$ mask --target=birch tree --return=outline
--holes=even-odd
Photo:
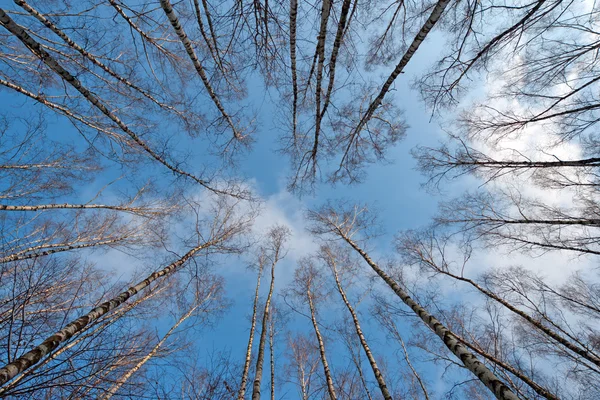
[[[597,210],[596,142],[598,63],[591,49],[596,47],[597,37],[594,26],[599,12],[593,5],[567,4],[556,1],[537,1],[523,4],[522,8],[506,11],[507,18],[478,29],[480,19],[504,8],[500,4],[495,12],[474,4],[467,20],[455,22],[461,33],[459,37],[450,36],[454,44],[450,54],[442,59],[435,68],[421,79],[418,87],[433,108],[459,104],[467,79],[497,78],[497,84],[489,88],[488,94],[455,117],[448,141],[440,146],[421,146],[414,152],[420,167],[426,174],[432,186],[441,185],[445,178],[450,180],[471,174],[486,184],[478,193],[470,193],[448,203],[442,212],[457,209],[446,218],[440,218],[440,223],[469,231],[470,236],[487,240],[493,245],[501,244],[539,254],[552,251],[565,251],[595,255],[596,236],[594,220]],[[567,200],[559,203],[552,199],[559,197]]]
[[[333,400],[337,397],[334,381],[329,363],[326,354],[324,338],[319,327],[319,323],[317,319],[317,302],[322,301],[325,296],[323,278],[321,273],[317,268],[313,260],[308,258],[304,258],[294,273],[294,283],[293,294],[305,304],[308,305],[313,329],[318,347],[321,366],[323,370],[324,378],[327,391],[329,398]]]
[[[473,329],[474,324],[468,323],[465,317],[461,317],[464,341],[476,352],[515,376],[529,386],[525,391],[532,391],[546,398],[557,398],[567,396],[545,386],[533,378],[544,374],[534,371],[528,372],[519,361],[513,361],[509,354],[517,354],[521,352],[529,357],[544,359],[544,363],[563,364],[571,372],[569,376],[588,375],[587,382],[594,382],[597,371],[597,351],[594,338],[589,335],[596,323],[595,318],[591,317],[584,322],[571,318],[565,318],[565,313],[560,304],[544,293],[541,288],[550,287],[542,278],[522,268],[509,267],[493,269],[486,272],[478,279],[469,278],[464,272],[468,265],[470,254],[467,252],[462,263],[455,263],[448,254],[452,245],[448,239],[429,231],[429,232],[403,234],[398,240],[398,248],[406,262],[420,266],[423,270],[469,285],[477,292],[486,298],[486,312],[491,320],[496,320],[495,324],[508,327],[504,329],[496,327],[494,350],[482,343],[490,343],[477,333],[478,329]],[[502,330],[508,330],[519,339],[512,341],[513,348],[509,351],[502,349],[511,346],[511,342]],[[540,347],[533,345],[534,341],[538,343]],[[503,308],[507,313],[500,312]]]
[[[337,210],[331,206],[326,206],[318,211],[309,211],[308,216],[314,223],[311,229],[314,234],[326,236],[332,235],[346,242],[352,249],[358,253],[373,270],[394,292],[426,325],[430,327],[454,355],[458,357],[466,368],[474,374],[496,397],[502,399],[517,399],[516,395],[465,347],[451,331],[413,299],[404,289],[379,267],[359,245],[352,238],[366,226],[369,216],[363,218],[362,213],[368,214],[366,209],[356,207],[348,209],[341,208]]]
[[[88,325],[104,315],[117,308],[154,282],[165,276],[169,276],[178,271],[188,261],[192,259],[198,253],[209,251],[238,251],[240,247],[235,247],[235,241],[247,228],[253,217],[249,214],[239,216],[235,214],[232,204],[228,204],[222,200],[216,204],[214,220],[208,222],[208,241],[204,241],[201,235],[195,239],[195,246],[177,260],[163,268],[154,272],[143,280],[133,285],[129,289],[106,301],[68,324],[33,349],[25,353],[2,368],[0,374],[3,383],[5,383],[39,362],[48,354],[67,340],[79,333]],[[201,225],[199,220],[196,229],[200,233]]]
[[[260,399],[262,378],[264,363],[265,349],[267,337],[268,326],[271,310],[271,303],[275,285],[275,268],[277,264],[285,255],[285,250],[284,246],[290,235],[289,229],[283,226],[277,226],[270,229],[268,236],[268,243],[266,247],[267,254],[266,259],[270,261],[271,267],[270,271],[271,275],[270,284],[262,315],[261,333],[258,345],[258,352],[256,360],[255,377],[254,376],[252,398],[253,400]]]
[[[253,308],[252,313],[250,330],[247,348],[244,363],[240,386],[237,397],[240,400],[245,399],[245,394],[250,366],[252,358],[251,359],[254,338],[258,307],[260,283],[265,263],[266,262],[264,253],[260,253],[258,259],[258,263],[257,280],[253,303]]]
[[[369,347],[366,339],[360,325],[357,313],[349,301],[345,291],[342,286],[340,277],[338,271],[338,264],[340,256],[340,249],[334,250],[328,247],[324,247],[322,250],[322,256],[330,269],[332,270],[338,291],[346,307],[351,315],[356,332],[362,347],[371,367],[372,371],[379,386],[383,398],[387,400],[392,398],[389,391],[384,378]],[[341,262],[350,262],[346,258]]]

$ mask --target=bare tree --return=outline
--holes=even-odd
[[[404,341],[397,326],[389,312],[382,306],[378,305],[374,313],[380,323],[388,332],[391,337],[400,344],[403,356],[411,372],[412,377],[416,380],[419,390],[423,393],[424,399],[429,400],[430,399],[429,392],[426,387],[424,379],[421,376],[417,371],[410,359],[408,351]]]
[[[134,374],[136,374],[148,361],[157,356],[171,336],[176,333],[179,326],[192,317],[208,313],[211,309],[210,303],[221,301],[220,296],[222,282],[218,280],[205,279],[205,283],[202,292],[198,291],[194,294],[194,300],[190,309],[177,319],[177,320],[156,344],[152,348],[149,352],[138,361],[135,365],[119,378],[116,381],[108,390],[106,394],[101,398],[104,400],[108,400],[120,390]]]
[[[348,263],[352,261],[341,257],[341,249],[333,249],[330,247],[323,247],[321,250],[323,257],[331,270],[332,270],[338,291],[344,303],[351,315],[356,332],[371,367],[380,389],[382,396],[387,400],[392,398],[386,384],[383,376],[368,345],[367,341],[362,330],[358,319],[358,315],[350,303],[342,286],[337,268],[340,258],[342,263]],[[347,264],[345,267],[348,268]]]
[[[271,311],[271,303],[275,282],[275,269],[276,265],[285,255],[285,251],[284,246],[290,235],[289,228],[282,226],[276,226],[269,231],[268,236],[268,243],[266,246],[267,258],[271,263],[271,281],[268,294],[266,299],[262,317],[261,334],[260,338],[253,385],[252,400],[260,399],[262,375],[263,371],[265,349],[267,334],[269,318]]]
[[[253,308],[251,320],[251,324],[248,342],[244,364],[239,391],[238,392],[238,400],[244,399],[248,379],[248,375],[251,362],[252,346],[253,345],[256,322],[258,306],[260,283],[265,261],[265,256],[263,252],[259,254],[258,264],[257,281],[253,303]]]
[[[205,242],[200,234],[196,241],[195,246],[179,259],[160,270],[153,273],[142,281],[132,286],[126,291],[100,305],[72,322],[45,340],[35,348],[8,364],[0,370],[0,375],[3,384],[39,362],[46,355],[55,349],[63,342],[77,334],[89,324],[118,307],[155,281],[164,276],[169,276],[178,270],[197,253],[204,251],[235,251],[235,247],[228,247],[228,243],[245,231],[252,220],[252,215],[246,215],[239,217],[235,215],[232,205],[221,200],[209,230],[209,239]],[[199,234],[200,226],[196,226]]]
[[[316,235],[332,235],[343,240],[364,259],[367,263],[412,311],[439,336],[450,351],[458,357],[461,361],[497,398],[516,399],[514,393],[468,350],[449,329],[420,305],[413,300],[411,296],[375,263],[369,256],[352,238],[365,227],[366,218],[361,214],[368,214],[365,208],[354,207],[347,210],[342,209],[337,210],[331,206],[326,206],[319,211],[309,211],[308,216],[313,222],[311,230]]]
[[[299,265],[294,274],[294,281],[293,294],[304,303],[309,306],[310,313],[310,317],[318,346],[321,365],[323,369],[326,386],[329,397],[333,400],[337,398],[335,387],[330,367],[327,359],[323,337],[319,328],[319,324],[317,320],[317,312],[316,303],[322,300],[325,295],[324,292],[322,276],[312,259],[306,258],[301,260]]]
[[[315,389],[316,383],[316,373],[320,363],[318,349],[313,340],[302,334],[296,334],[296,336],[288,336],[288,348],[291,353],[289,360],[289,364],[286,369],[291,373],[287,376],[295,376],[296,380],[295,384],[298,386],[300,398],[303,400],[309,400],[320,388]]]

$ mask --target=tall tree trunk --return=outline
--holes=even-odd
[[[271,381],[271,400],[275,400],[275,367],[274,346],[274,333],[275,335],[274,328],[275,330],[274,322],[273,313],[271,310],[269,321],[269,349],[270,353]]]
[[[311,313],[311,318],[317,339],[319,347],[320,358],[323,366],[326,381],[329,394],[331,400],[338,400],[336,395],[332,377],[326,357],[324,344],[318,325],[316,318],[316,313],[310,289],[307,289],[307,293],[308,301]]]
[[[289,42],[290,50],[290,66],[292,78],[292,90],[293,94],[292,107],[292,132],[294,149],[298,146],[297,127],[298,90],[297,79],[296,56],[296,36],[297,22],[298,0],[290,0],[290,38]]]
[[[0,204],[0,211],[37,211],[53,209],[105,209],[130,213],[140,215],[160,214],[160,210],[142,206],[138,207],[130,205],[114,205],[92,204],[65,204],[53,204],[31,205],[10,205]]]
[[[344,303],[348,309],[352,317],[356,332],[362,346],[372,369],[382,394],[385,400],[392,400],[392,397],[389,392],[383,376],[378,367],[362,331],[357,315],[349,301],[342,287],[335,263],[332,259],[332,267],[338,290]]]
[[[107,240],[100,240],[93,242],[78,244],[76,241],[67,243],[48,244],[30,247],[13,254],[0,258],[0,264],[5,263],[47,256],[56,253],[88,248],[92,247],[116,244],[129,238],[129,236],[123,236]]]
[[[368,400],[373,400],[365,378],[361,364],[360,355],[360,350],[357,351],[357,354],[354,354],[354,350],[352,348],[352,344],[348,341],[348,348],[351,354],[352,361],[355,365],[358,372],[361,383],[365,391]]]
[[[399,62],[382,87],[380,91],[361,118],[355,129],[351,132],[351,136],[340,164],[340,170],[346,158],[357,137],[369,121],[373,116],[377,108],[381,105],[384,98],[390,89],[395,80],[402,72],[427,36],[430,31],[438,21],[446,7],[450,2],[450,0],[439,0],[435,5],[429,17],[418,33],[409,47]]]
[[[4,394],[8,392],[10,396],[10,390],[18,387],[18,382],[30,375],[40,368],[56,358],[61,354],[73,347],[87,338],[107,328],[127,313],[132,310],[138,305],[164,291],[168,287],[164,286],[152,291],[151,291],[141,298],[131,303],[117,311],[103,321],[96,321],[96,324],[87,326],[81,333],[88,331],[95,326],[95,327],[92,331],[78,337],[77,339],[70,342],[56,351],[52,353],[42,361],[26,371],[13,380],[7,385],[1,388],[0,389],[0,397],[4,397]]]
[[[256,318],[259,295],[259,290],[261,277],[263,269],[263,262],[264,261],[260,260],[254,299],[253,305],[253,309],[250,332],[247,348],[246,355],[242,377],[240,387],[237,395],[238,400],[243,400],[245,396],[246,387],[248,379],[248,374],[251,361],[251,355],[253,342],[254,338],[254,334],[256,323]]]
[[[369,257],[367,253],[358,246],[345,232],[336,227],[338,233],[354,250],[358,252],[371,268],[381,277],[403,302],[415,312],[442,340],[449,350],[459,358],[468,370],[472,372],[486,387],[488,387],[497,398],[503,400],[518,400],[517,396],[464,346],[458,339],[453,332],[446,328],[443,324],[411,298],[408,294]]]
[[[210,187],[207,182],[169,162],[163,155],[156,152],[134,132],[96,96],[88,89],[71,73],[65,69],[36,41],[27,33],[23,27],[17,24],[8,16],[4,10],[0,8],[0,23],[17,38],[36,56],[46,64],[49,68],[55,72],[66,82],[74,88],[94,106],[110,119],[138,145],[153,158],[175,173],[184,176],[193,180],[204,187],[216,193],[227,194],[223,191]]]
[[[229,114],[226,111],[219,98],[215,92],[212,86],[204,68],[197,56],[191,41],[184,30],[169,0],[160,0],[161,6],[179,38],[203,83],[211,99],[232,131],[235,139],[240,140],[244,138],[243,136],[235,125],[233,120]]]
[[[145,279],[121,294],[95,308],[88,313],[80,317],[49,337],[36,347],[9,364],[0,369],[0,385],[3,385],[16,376],[39,362],[44,357],[70,338],[79,333],[88,325],[119,306],[133,296],[150,285],[154,281],[164,276],[174,273],[198,252],[218,242],[220,239],[215,239],[210,242],[204,243],[192,249],[178,260],[159,271],[153,273]]]
[[[268,327],[267,326],[270,310],[270,306],[272,295],[274,289],[275,267],[278,255],[277,253],[271,267],[271,281],[268,295],[265,304],[262,321],[261,333],[257,358],[255,376],[253,386],[252,400],[259,400],[261,393],[261,384],[263,369],[264,353],[267,331]]]
[[[46,17],[23,0],[14,0],[15,3],[24,9],[57,35],[66,43],[97,66],[119,81],[135,90],[162,108],[178,112],[175,108],[162,103],[151,94],[118,74],[107,66],[99,61],[97,57],[87,51],[76,43]]]
[[[530,387],[537,393],[543,397],[550,400],[558,400],[560,399],[547,389],[541,386],[519,370],[495,357],[482,349],[478,346],[471,344],[462,337],[456,336],[465,345],[491,362],[514,375]]]

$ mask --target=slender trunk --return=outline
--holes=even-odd
[[[143,38],[149,43],[160,51],[168,57],[172,56],[168,51],[159,44],[158,44],[156,39],[153,38],[148,35],[134,23],[130,17],[125,13],[118,3],[114,0],[108,0],[111,5],[117,12],[127,23],[131,29],[135,30]]]
[[[28,206],[24,205],[4,205],[0,204],[0,211],[37,211],[53,209],[105,209],[117,211],[122,211],[137,214],[158,214],[158,211],[154,211],[143,207],[119,206],[98,204],[68,204],[48,204]]]
[[[423,321],[427,325],[436,333],[452,353],[458,357],[466,368],[470,371],[487,387],[488,387],[497,398],[503,400],[518,400],[517,396],[464,346],[457,338],[454,333],[444,326],[443,324],[411,298],[408,294],[371,259],[366,252],[356,245],[341,229],[337,228],[338,233],[354,250],[358,252],[367,263],[388,285],[405,304],[413,310]]]
[[[480,50],[472,59],[465,63],[466,66],[461,73],[458,78],[455,79],[451,86],[451,89],[455,87],[475,64],[477,60],[483,58],[496,44],[501,43],[504,38],[519,29],[530,20],[546,1],[547,0],[539,0],[535,6],[520,20],[514,25],[507,29],[499,35],[495,37]],[[553,8],[561,2],[558,2]]]
[[[384,84],[376,98],[371,103],[359,122],[356,128],[352,131],[350,139],[340,164],[340,169],[352,146],[357,135],[359,135],[365,126],[372,117],[376,110],[381,104],[385,96],[390,89],[395,80],[404,69],[441,16],[446,7],[450,2],[450,0],[439,0],[436,4],[432,12],[404,55]]]
[[[292,81],[293,98],[292,107],[292,125],[294,146],[298,146],[297,129],[297,114],[298,92],[297,78],[296,57],[296,32],[298,0],[290,0],[290,54]]]
[[[332,267],[338,290],[344,303],[348,309],[352,317],[357,335],[369,362],[383,396],[385,400],[392,400],[392,397],[389,392],[383,376],[378,367],[371,351],[365,338],[359,322],[358,317],[352,306],[348,300],[346,295],[342,287],[335,264],[333,264]]]
[[[194,311],[199,307],[200,303],[199,303],[194,306],[176,322],[156,345],[151,350],[147,355],[140,359],[138,363],[130,369],[116,381],[100,399],[103,400],[109,400],[128,380],[132,376],[147,362],[153,357],[154,357],[159,350],[180,325],[191,316]]]
[[[316,171],[316,163],[320,132],[321,118],[321,103],[322,81],[325,56],[325,45],[327,28],[331,7],[331,0],[322,0],[321,19],[319,34],[317,41],[316,53],[318,62],[317,65],[315,103],[316,108],[315,119],[315,130],[313,147],[311,153],[311,158],[313,161],[313,171]]]
[[[387,320],[389,327],[393,336],[397,339],[400,344],[403,351],[404,357],[413,375],[417,380],[426,400],[429,400],[429,395],[424,383],[420,376],[412,364],[410,360],[408,352],[403,339],[395,324],[391,319],[384,315],[385,320]]]
[[[450,165],[463,166],[474,166],[491,167],[501,169],[518,169],[541,168],[572,167],[595,167],[600,166],[600,158],[595,157],[586,159],[574,160],[544,161],[521,161],[499,160],[480,161],[475,159],[471,161],[464,159],[459,159],[454,162],[449,162]]]
[[[41,367],[54,359],[58,356],[87,338],[91,337],[111,325],[119,319],[125,314],[133,309],[138,305],[163,291],[166,287],[162,287],[157,290],[151,291],[141,298],[114,313],[111,317],[103,322],[92,331],[80,336],[75,340],[74,340],[52,353],[42,361],[26,371],[14,379],[7,385],[1,388],[0,389],[0,397],[2,397],[7,391],[10,396],[10,390],[15,388],[17,386],[18,382],[32,374]],[[86,331],[93,327],[93,325],[88,325],[81,333]]]
[[[319,125],[322,119],[325,115],[329,105],[335,80],[336,66],[338,54],[342,44],[347,25],[349,11],[352,0],[344,0],[341,11],[338,24],[336,35],[333,46],[328,67],[329,71],[329,79],[322,109],[320,112]]]
[[[125,236],[107,240],[81,244],[74,244],[77,242],[62,244],[51,244],[32,247],[18,252],[11,255],[0,258],[0,264],[5,263],[41,257],[61,252],[98,246],[115,244],[129,238]]]
[[[20,86],[0,78],[0,84],[33,99],[51,109],[66,116],[67,118],[75,120],[93,129],[103,133],[118,140],[119,140],[119,136],[100,125],[87,120],[81,116],[77,115],[67,108],[59,104],[48,101],[43,95],[34,93],[27,90]],[[7,166],[5,165],[0,167],[2,169],[18,169],[41,168],[55,167],[51,164],[30,164],[32,165],[16,166]],[[59,166],[55,168],[66,168]]]
[[[214,240],[200,245],[192,249],[178,260],[159,271],[153,273],[143,280],[117,296],[95,308],[88,313],[80,317],[67,325],[53,335],[49,337],[40,344],[11,363],[6,365],[0,369],[0,385],[3,385],[16,376],[39,362],[44,357],[70,338],[79,333],[88,325],[119,306],[161,277],[169,275],[175,272],[189,260],[198,252],[218,242],[218,240]]]
[[[263,268],[263,264],[261,260],[259,267],[253,305],[253,309],[250,332],[247,348],[246,355],[242,377],[239,391],[237,396],[238,400],[243,400],[245,396],[246,387],[248,378],[248,374],[251,361],[251,354],[254,337],[255,328],[256,324],[256,318],[259,295],[260,282]]]
[[[331,374],[327,360],[326,356],[325,351],[324,343],[319,329],[315,314],[316,314],[315,308],[313,303],[312,296],[310,289],[307,289],[307,293],[308,301],[311,313],[311,318],[317,339],[319,347],[320,358],[323,366],[326,381],[329,394],[331,400],[336,400],[337,398],[335,391]]]
[[[227,72],[224,67],[222,61],[220,57],[219,50],[214,46],[212,41],[208,36],[205,29],[202,17],[202,12],[200,8],[200,4],[198,0],[194,0],[194,6],[196,14],[196,18],[200,32],[208,48],[215,63],[218,67],[221,73],[225,79],[229,82],[227,76]],[[210,21],[210,18],[207,19]],[[209,15],[207,12],[207,16]]]
[[[225,110],[221,102],[216,94],[204,69],[193,48],[192,43],[185,32],[169,0],[160,0],[161,6],[174,29],[181,41],[196,70],[200,77],[209,95],[223,118],[232,130],[235,139],[242,141],[243,137],[236,127],[233,121],[229,115]]]
[[[349,344],[349,350],[351,354],[352,360],[355,365],[359,375],[361,382],[366,394],[368,400],[372,400],[372,397],[367,384],[361,365],[359,357],[360,357],[360,351],[356,352],[359,354],[355,355],[350,343]]]
[[[76,43],[48,19],[46,17],[23,0],[14,0],[14,2],[28,12],[49,29],[62,39],[66,43],[97,66],[122,83],[130,87],[162,108],[174,111],[178,114],[182,114],[178,110],[161,102],[150,93],[124,78],[104,64],[99,61],[97,57],[88,52]]]
[[[600,219],[594,218],[571,218],[569,217],[561,219],[532,219],[528,218],[518,219],[511,219],[493,218],[488,218],[456,219],[439,219],[444,221],[444,223],[473,223],[477,225],[489,224],[495,227],[499,225],[525,225],[529,224],[546,225],[580,225],[585,226],[600,227]]]
[[[271,267],[271,281],[268,295],[265,304],[263,315],[259,347],[256,364],[255,379],[254,377],[253,387],[252,400],[259,400],[261,393],[261,384],[263,369],[264,353],[267,330],[267,324],[270,312],[270,304],[274,288],[275,270],[278,254],[277,252]]]
[[[269,343],[270,359],[271,385],[271,400],[275,400],[275,367],[274,346],[274,336],[275,332],[274,331],[275,328],[274,323],[273,313],[271,311],[269,321]]]

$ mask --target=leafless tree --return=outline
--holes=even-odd
[[[544,358],[553,363],[567,365],[570,372],[567,376],[588,375],[587,381],[593,381],[598,369],[597,349],[593,337],[588,334],[594,330],[595,321],[593,317],[584,322],[572,317],[567,317],[560,301],[549,294],[560,290],[551,289],[546,294],[544,288],[551,288],[540,276],[521,268],[507,268],[490,270],[477,280],[465,276],[465,269],[470,257],[468,250],[462,263],[455,263],[448,254],[451,243],[448,239],[431,231],[421,233],[413,232],[405,234],[398,239],[398,248],[406,262],[419,265],[422,269],[436,275],[444,276],[469,285],[485,297],[489,304],[486,309],[489,319],[506,330],[512,325],[513,334],[519,339],[509,341],[499,326],[495,328],[497,332],[495,345],[497,349],[514,347],[510,350],[491,350],[485,337],[486,333],[476,333],[475,324],[464,325],[466,312],[461,314],[463,342],[476,352],[522,381],[536,393],[546,398],[557,398],[565,396],[544,387],[535,377],[541,373],[533,371],[529,372],[514,355],[521,353],[531,358]],[[504,315],[496,307],[509,311],[513,318]]]
[[[314,260],[309,258],[305,258],[300,261],[298,268],[294,271],[294,285],[291,290],[293,295],[309,307],[310,313],[310,317],[318,346],[320,360],[324,375],[324,377],[329,398],[333,400],[337,398],[334,381],[329,363],[327,358],[324,339],[320,329],[317,317],[317,304],[324,299],[326,295],[322,273],[316,267]]]
[[[386,384],[383,376],[368,345],[367,341],[360,326],[358,315],[350,303],[341,283],[341,279],[338,272],[338,263],[342,268],[346,268],[346,270],[350,267],[347,263],[353,262],[343,255],[342,250],[329,247],[322,247],[322,256],[329,267],[332,270],[338,291],[344,303],[351,315],[356,332],[372,370],[380,389],[382,396],[387,400],[392,398]]]
[[[200,221],[196,224],[197,236],[194,240],[195,244],[189,251],[177,260],[164,268],[153,273],[146,278],[115,297],[101,304],[86,314],[76,319],[48,338],[32,350],[22,355],[2,368],[3,384],[39,362],[45,356],[55,349],[62,343],[79,333],[88,325],[104,315],[117,308],[154,282],[165,276],[169,276],[176,272],[188,261],[192,259],[198,253],[214,251],[218,252],[235,251],[239,250],[235,242],[238,236],[246,230],[253,217],[251,214],[237,215],[233,205],[222,199],[215,204],[214,219],[207,224],[208,235],[206,240],[202,235]]]
[[[268,240],[265,251],[265,257],[271,264],[271,278],[269,290],[262,315],[261,335],[258,346],[258,353],[256,361],[255,375],[253,385],[252,399],[256,400],[260,399],[263,368],[268,326],[271,310],[271,303],[274,290],[275,280],[275,268],[277,264],[285,255],[285,250],[284,246],[290,235],[289,228],[282,226],[276,226],[271,229],[268,234]]]
[[[291,353],[289,359],[289,364],[285,369],[290,372],[288,376],[294,376],[296,384],[298,388],[301,400],[308,400],[315,397],[316,393],[320,392],[321,388],[317,381],[317,371],[320,363],[318,349],[313,340],[303,334],[296,334],[292,337],[291,333],[288,337],[288,348]]]
[[[510,399],[517,398],[514,393],[466,348],[455,335],[436,318],[415,301],[403,288],[379,267],[357,243],[353,237],[360,235],[360,231],[366,227],[369,219],[368,212],[366,208],[356,206],[347,208],[328,205],[317,211],[308,211],[308,218],[314,222],[310,230],[315,234],[325,237],[329,235],[342,240],[361,256],[372,269],[419,318],[436,333],[450,351],[460,359],[463,365],[477,377],[496,397]]]

